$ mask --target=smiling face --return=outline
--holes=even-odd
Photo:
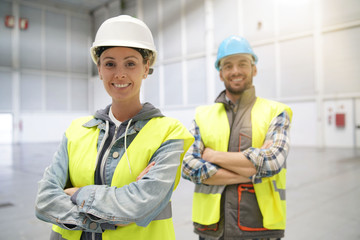
[[[123,47],[113,47],[104,51],[101,55],[99,60],[98,69],[99,75],[102,80],[107,93],[112,97],[113,103],[127,103],[131,104],[140,102],[139,95],[140,97],[140,89],[143,79],[147,76],[149,69],[149,62],[144,63],[143,58],[139,52],[131,48]]]
[[[226,92],[229,98],[233,101],[237,99],[245,90],[252,87],[253,77],[256,76],[257,71],[256,67],[253,63],[252,59],[248,56],[243,54],[238,54],[236,55],[232,55],[225,58],[221,60],[220,65],[220,69],[219,73],[220,75],[220,79],[223,81],[226,88]]]

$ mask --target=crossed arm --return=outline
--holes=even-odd
[[[136,179],[136,181],[137,181],[144,177],[155,164],[155,162],[151,162],[138,176]],[[64,189],[64,191],[67,195],[71,197],[72,196],[80,189],[76,187],[72,187],[70,188]],[[115,224],[115,226],[126,226],[130,224],[128,224]]]
[[[285,164],[286,159],[289,147],[289,141],[288,132],[290,125],[289,115],[284,111],[272,121],[266,135],[265,142],[261,148],[249,148],[242,152],[221,152],[205,147],[201,139],[199,128],[194,120],[191,130],[190,131],[195,137],[195,141],[184,158],[182,176],[186,179],[198,184],[219,185],[224,185],[235,184],[252,181],[254,182],[258,181],[263,177],[270,176],[280,171]]]
[[[202,155],[203,159],[211,163],[221,167],[216,173],[209,178],[202,182],[209,185],[225,185],[242,183],[250,181],[250,177],[256,174],[256,169],[253,163],[241,152],[224,152],[216,151],[210,148],[205,148],[205,149]],[[272,141],[266,141],[262,147],[262,149],[268,148],[272,145]]]
[[[68,169],[67,149],[66,138],[55,155],[54,160],[50,167],[45,171],[43,179],[39,183],[39,188],[36,203],[36,214],[38,218],[44,221],[56,224],[65,229],[80,230],[92,232],[103,232],[102,224],[106,223],[121,226],[134,222],[140,226],[147,226],[162,210],[169,202],[173,190],[176,173],[178,169],[180,156],[183,152],[183,140],[170,140],[164,143],[153,156],[153,161],[156,165],[151,164],[139,174],[137,181],[123,187],[119,188],[102,185],[88,185],[79,189],[75,188],[68,188],[64,191],[66,185]],[[75,204],[69,196],[73,195],[77,191],[76,202]],[[96,229],[90,228],[90,224],[96,222]]]

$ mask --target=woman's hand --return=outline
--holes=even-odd
[[[139,175],[136,179],[136,181],[137,181],[144,177],[144,175],[148,173],[151,168],[155,165],[155,162],[151,162]],[[64,189],[64,191],[67,195],[71,196],[80,188],[74,187],[72,188],[70,188]],[[116,226],[121,227],[129,225],[130,224],[115,224]]]
[[[151,162],[139,175],[136,179],[136,181],[140,180],[145,174],[149,172],[149,171],[155,164],[155,162]]]
[[[64,191],[67,195],[71,196],[80,188],[72,187],[74,188],[70,188],[64,189]]]
[[[136,179],[136,181],[141,180],[139,179],[143,178],[144,175],[149,172],[149,171],[155,164],[155,162],[151,162],[138,176]],[[132,224],[130,223],[128,224],[115,224],[115,226],[120,227],[129,226],[127,225]]]

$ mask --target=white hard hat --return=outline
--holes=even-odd
[[[95,50],[99,47],[114,46],[120,46],[136,48],[151,50],[153,56],[149,59],[151,68],[154,64],[156,59],[156,47],[155,47],[151,31],[144,22],[136,18],[126,15],[121,15],[119,16],[108,19],[102,23],[98,30],[96,34],[95,40],[90,50],[92,58],[95,64],[99,63],[98,62],[98,57]]]

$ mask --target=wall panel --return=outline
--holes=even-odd
[[[5,26],[5,24],[0,24],[0,66],[11,67],[12,65],[12,61],[13,57],[12,56],[12,40],[13,42],[12,35],[12,29]],[[0,17],[3,21],[7,15],[11,15],[12,11],[12,6],[9,2],[0,1]]]
[[[160,104],[160,90],[159,73],[159,69],[155,67],[154,70],[154,72],[150,75],[148,75],[147,79],[143,80],[143,85],[144,93],[143,91],[144,100],[147,102],[149,102],[156,106],[159,106]]]
[[[213,2],[214,20],[213,18],[214,28],[214,39],[215,47],[217,47],[223,39],[231,35],[239,34],[239,30],[241,22],[239,22],[239,14],[242,14],[239,11],[239,1],[235,0],[220,0],[222,1],[215,0]]]
[[[70,68],[71,72],[76,73],[81,73],[88,74],[88,60],[90,57],[89,44],[90,34],[90,30],[89,19],[79,18],[72,16],[71,19],[71,35],[70,56],[71,54],[70,61],[71,61]]]
[[[315,92],[314,52],[314,48],[313,37],[307,37],[301,38],[280,42],[280,59],[281,75],[280,73],[281,87],[280,96],[283,97],[310,96],[314,96]]]
[[[12,76],[11,72],[5,71],[0,71],[0,112],[5,111],[11,111],[12,107],[12,102],[13,104],[12,97],[13,97],[12,92],[13,88],[12,87]]]
[[[205,69],[203,68],[206,64],[206,62],[205,58],[197,58],[199,59],[195,59],[187,61],[187,77],[188,85],[187,83],[188,88],[187,92],[188,100],[188,104],[206,104],[206,88],[207,84],[205,71],[198,71],[201,69]]]
[[[24,73],[20,74],[20,107],[22,111],[39,111],[43,110],[43,91],[42,76],[41,74],[31,73]]]
[[[183,91],[182,76],[182,72],[181,63],[171,63],[173,64],[168,64],[164,65],[164,95],[165,105],[168,106],[176,105],[181,106],[183,102],[183,94],[182,96]]]
[[[68,110],[67,103],[68,96],[67,81],[67,77],[65,76],[51,75],[47,75],[46,78],[46,110],[49,111],[64,111]]]
[[[205,28],[205,11],[203,1],[199,1],[185,0],[185,10],[186,32],[186,38],[187,54],[202,53],[205,51],[205,33],[206,35]]]
[[[89,109],[88,108],[88,99],[89,95],[88,93],[89,85],[88,87],[89,80],[85,77],[72,77],[71,80],[71,106],[71,110],[76,110],[80,111]]]
[[[312,0],[290,1],[288,0],[280,0],[279,3],[278,17],[279,29],[279,34],[282,35],[298,33],[304,32],[308,32],[313,30],[314,16],[314,1]]]
[[[147,25],[150,29],[153,35],[154,41],[158,51],[159,49],[159,41],[158,37],[159,31],[159,25],[158,6],[157,1],[143,1],[143,9],[146,9],[146,11],[143,11],[143,20]]]
[[[244,16],[243,19],[244,35],[250,42],[273,38],[275,35],[275,27],[274,10],[273,12],[274,6],[274,0],[255,0],[251,1],[243,1],[243,12]]]
[[[256,89],[256,94],[262,97],[275,99],[277,95],[276,92],[276,67],[275,44],[269,44],[269,45],[265,45],[253,48],[254,51],[258,58],[257,69],[257,74],[254,78],[253,82]]]
[[[163,53],[164,59],[167,59],[181,56],[182,49],[181,36],[181,25],[180,8],[181,10],[180,0],[168,1],[162,1],[163,6],[162,17],[163,44]]]
[[[66,58],[67,48],[67,38],[66,19],[65,15],[61,13],[57,13],[48,11],[46,11],[45,16],[46,21],[45,24],[45,52],[46,70],[64,72],[67,70]]]
[[[346,23],[347,22],[355,21],[359,20],[360,12],[360,1],[358,0],[321,0],[322,10],[322,18],[323,26],[328,26]]]
[[[360,60],[360,50],[359,46],[360,40],[360,26],[355,28],[345,29],[340,31],[325,33],[323,40],[323,45],[324,79],[324,92],[327,94],[332,94],[347,93],[360,92],[360,70],[359,66]]]
[[[42,66],[42,61],[41,59],[43,51],[42,50],[42,43],[43,45],[42,38],[42,13],[41,9],[25,6],[20,6],[20,16],[28,19],[29,23],[28,29],[20,31],[19,42],[19,59],[21,68],[25,68],[41,70]]]

